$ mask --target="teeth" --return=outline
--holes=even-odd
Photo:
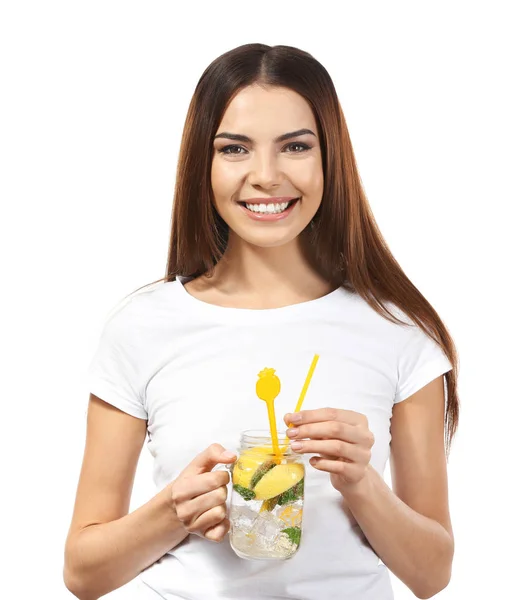
[[[261,214],[275,214],[283,212],[290,206],[291,202],[284,202],[286,203],[268,204],[267,205],[263,203],[259,204],[251,204],[245,203],[245,207],[253,212]]]

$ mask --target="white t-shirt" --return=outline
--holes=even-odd
[[[378,315],[363,299],[342,287],[321,298],[281,308],[260,310],[220,307],[195,299],[183,286],[184,279],[177,279],[136,294],[107,319],[97,350],[88,370],[88,391],[131,415],[148,420],[147,446],[154,459],[154,482],[161,491],[200,452],[214,441],[236,452],[242,430],[268,428],[266,405],[254,394],[258,373],[265,367],[274,368],[282,383],[275,405],[279,430],[284,430],[283,415],[294,409],[314,354],[321,355],[302,408],[307,409],[334,407],[353,410],[366,415],[375,439],[370,463],[382,476],[389,456],[390,426],[393,404],[401,401],[453,367],[441,349],[391,303],[390,310],[410,326],[397,325]],[[231,549],[227,535],[220,545],[192,535],[140,574],[140,598],[203,600],[228,599],[255,600],[292,598],[302,600],[391,600],[393,596],[387,568],[379,559],[343,503],[341,495],[332,486],[327,473],[317,471],[306,462],[305,500],[301,546],[293,558],[286,561],[250,561],[239,558]]]

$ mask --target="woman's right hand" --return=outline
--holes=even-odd
[[[218,463],[229,464],[236,462],[236,455],[226,450],[219,444],[213,444],[194,458],[192,462],[182,471],[172,484],[171,489],[171,498],[173,507],[179,520],[187,532],[194,534],[212,541],[221,542],[229,530],[230,523],[227,514],[226,500],[227,496],[228,472],[222,470],[210,472]]]

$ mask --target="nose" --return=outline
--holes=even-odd
[[[281,185],[283,175],[277,163],[277,160],[272,156],[263,154],[259,155],[256,154],[251,162],[250,169],[248,175],[248,183],[253,186],[266,189]]]

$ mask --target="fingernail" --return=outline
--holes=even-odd
[[[298,441],[292,441],[291,444],[291,448],[294,450],[298,450],[302,448],[302,442]]]
[[[294,413],[290,415],[289,420],[292,423],[300,423],[302,417],[300,413]]]
[[[229,460],[235,458],[237,455],[229,451],[224,451],[222,454],[222,458]]]
[[[286,432],[287,436],[290,437],[295,437],[298,433],[298,428],[289,428]]]

